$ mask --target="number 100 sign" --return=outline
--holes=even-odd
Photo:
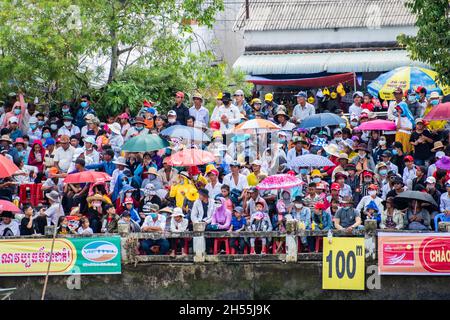
[[[354,237],[344,238],[333,237],[330,245],[328,238],[324,238],[323,252],[322,289],[355,290],[365,290],[365,257],[364,238],[358,238]]]

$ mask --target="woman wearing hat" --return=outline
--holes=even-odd
[[[441,98],[438,92],[434,91],[432,92],[431,92],[428,100],[428,104],[424,112],[424,116],[425,116],[436,106],[440,103],[441,99]],[[434,133],[438,131],[440,131],[444,129],[447,122],[446,120],[433,120],[428,123],[428,128]]]
[[[373,160],[366,145],[364,144],[359,144],[355,149],[358,153],[359,154],[352,159],[352,163],[355,164],[356,168],[358,174],[365,170],[371,170],[371,171],[375,169],[375,165]]]
[[[59,217],[64,215],[64,210],[61,204],[60,194],[56,191],[52,191],[48,193],[47,192],[46,196],[48,199],[50,206],[48,209],[41,208],[40,213],[41,215],[45,215],[47,218],[47,225],[57,225]]]
[[[94,233],[100,233],[101,229],[101,221],[103,217],[106,213],[105,208],[106,202],[103,196],[99,194],[94,195],[87,198],[88,207],[86,215],[89,220],[91,227]]]
[[[171,218],[170,227],[170,231],[174,233],[187,231],[189,221],[185,217],[183,213],[181,208],[176,207],[173,211]],[[170,253],[171,256],[175,256],[177,249],[181,247],[181,251],[183,256],[188,255],[184,248],[186,239],[182,238],[177,239],[177,238],[170,239],[172,249]]]
[[[386,199],[386,207],[384,211],[382,211],[381,216],[380,229],[402,230],[404,227],[404,213],[394,207],[394,198],[390,197]]]

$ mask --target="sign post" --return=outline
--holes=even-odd
[[[324,237],[323,253],[322,286],[323,289],[351,290],[365,290],[365,256],[364,239],[352,237],[350,238],[343,238],[335,237],[329,241]]]

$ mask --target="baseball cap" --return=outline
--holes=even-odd
[[[299,93],[293,96],[297,97],[300,97],[307,98],[307,93],[305,91],[301,91],[299,92],[297,92]]]
[[[244,94],[243,90],[239,90],[241,89],[237,90],[236,90],[234,94],[234,96],[244,96]]]
[[[9,120],[10,123],[18,123],[18,118],[14,116],[12,117],[10,117]]]
[[[355,93],[354,91],[352,98],[356,98],[354,97],[358,96],[362,98],[363,98],[363,93],[360,91],[356,91]]]
[[[174,110],[170,110],[167,115],[170,116],[176,116],[177,115],[175,111]]]
[[[260,166],[262,165],[262,162],[259,160],[255,160],[250,164]]]
[[[426,183],[428,183],[432,184],[436,183],[436,179],[434,177],[430,176],[426,179]]]
[[[340,191],[340,189],[341,189],[339,184],[337,183],[332,183],[330,188],[331,190],[335,190]]]
[[[180,91],[179,90],[176,94],[176,97],[179,97],[184,98],[184,93]]]
[[[269,93],[267,93],[264,98],[265,101],[269,101],[269,102],[273,101],[273,94]]]
[[[436,153],[435,157],[439,159],[440,159],[445,156],[445,153],[443,151],[440,151],[436,152]]]
[[[234,211],[241,213],[243,212],[243,208],[240,206],[238,206],[234,208]]]

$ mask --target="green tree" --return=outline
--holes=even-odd
[[[440,76],[439,80],[444,84],[450,85],[450,13],[448,0],[408,0],[405,5],[416,15],[417,19],[416,24],[418,31],[416,36],[399,35],[398,39],[399,43],[405,46],[414,60],[419,60],[430,64]]]

